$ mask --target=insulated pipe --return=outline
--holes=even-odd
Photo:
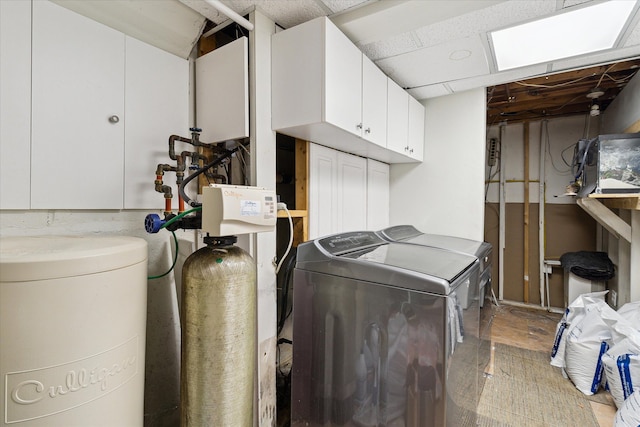
[[[204,0],[204,2],[211,6],[237,23],[249,31],[251,31],[254,29],[254,25],[243,17],[234,11],[218,0]]]

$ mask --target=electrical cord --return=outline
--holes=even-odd
[[[284,210],[288,216],[289,226],[289,239],[288,246],[284,254],[281,259],[276,268],[275,273],[278,274],[283,262],[287,256],[293,245],[293,236],[294,234],[292,217],[289,211],[284,203],[277,203],[278,210]]]
[[[194,201],[186,194],[185,189],[188,184],[195,178],[203,173],[207,170],[219,164],[239,150],[242,145],[240,143],[237,147],[231,150],[207,164],[202,167],[195,172],[184,179],[179,187],[179,193],[183,200],[189,205],[194,207],[199,204],[195,201]]]

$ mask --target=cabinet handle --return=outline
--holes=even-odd
[[[410,149],[410,153],[412,154],[414,150],[412,149]]]
[[[371,129],[370,128],[367,128],[363,131],[367,134],[370,134],[371,133]]]
[[[362,123],[360,123],[356,125],[356,128],[360,130],[361,130],[363,126]]]
[[[109,119],[108,119],[110,123],[114,124],[118,123],[120,119],[119,118],[117,115],[114,115],[110,116]]]
[[[407,146],[403,148],[405,149],[403,150],[408,151],[409,150],[409,146]]]

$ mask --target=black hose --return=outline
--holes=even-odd
[[[179,187],[179,194],[186,203],[193,207],[199,206],[199,204],[186,195],[185,188],[187,184],[207,170],[217,165],[229,157],[241,148],[240,144],[237,147],[227,152],[206,165],[199,169],[195,172],[184,179]]]

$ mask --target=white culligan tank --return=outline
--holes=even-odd
[[[147,287],[147,245],[145,240],[131,237],[75,237],[44,236],[40,237],[10,237],[0,239],[0,362],[2,415],[0,425],[21,427],[52,426],[133,427],[143,425],[145,340]]]

